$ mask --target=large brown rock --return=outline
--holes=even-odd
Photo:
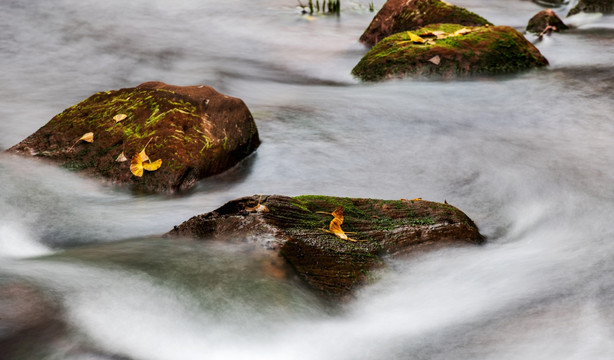
[[[363,43],[369,46],[373,46],[381,40],[388,36],[402,31],[413,30],[432,24],[445,23],[472,26],[492,25],[485,19],[476,14],[464,9],[440,0],[388,0],[374,18],[359,40]]]
[[[537,34],[542,34],[550,31],[555,32],[568,29],[568,26],[565,24],[563,22],[552,9],[544,9],[531,18],[527,26],[526,31]]]
[[[379,81],[394,78],[417,77],[428,77],[451,78],[481,75],[510,74],[548,65],[548,62],[535,46],[525,39],[523,35],[513,28],[505,26],[466,27],[455,24],[438,24],[425,27],[411,32],[407,31],[390,36],[380,42],[371,49],[351,71],[354,76],[364,81]]]
[[[484,239],[473,222],[463,213],[452,205],[423,201],[401,200],[397,201],[319,196],[307,196],[291,197],[272,195],[247,197],[231,201],[212,212],[193,217],[169,232],[166,236],[230,240],[253,241],[271,250],[272,255],[280,254],[304,281],[319,294],[330,299],[341,299],[351,295],[353,289],[367,282],[370,273],[383,265],[382,258],[388,256],[404,256],[445,246],[480,244]],[[340,227],[358,242],[343,240],[326,231],[333,217],[330,213],[339,207],[343,207],[344,219]]]
[[[40,129],[7,151],[18,154],[51,160],[65,167],[99,177],[116,184],[128,184],[139,190],[158,192],[170,192],[186,189],[194,185],[197,180],[226,170],[254,151],[260,143],[257,128],[249,110],[242,100],[224,95],[207,86],[175,86],[157,82],[147,82],[136,87],[100,92],[58,114]],[[146,152],[152,161],[162,159],[162,166],[156,171],[145,171],[142,177],[135,176],[130,170],[130,160],[121,162],[116,161],[122,152],[129,160],[147,146]],[[94,143],[77,140],[83,135],[90,132],[94,134]],[[118,123],[113,117],[122,114],[127,116]]]
[[[573,8],[569,12],[567,16],[571,16],[577,14],[581,12],[592,13],[600,13],[609,14],[614,13],[614,0],[579,0],[578,4]]]

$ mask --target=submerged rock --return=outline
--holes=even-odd
[[[563,30],[569,29],[557,15],[552,9],[546,9],[541,11],[531,18],[527,26],[526,31],[537,34],[543,34],[550,31],[557,32]]]
[[[451,205],[425,201],[401,200],[397,201],[319,196],[307,196],[291,197],[273,195],[264,197],[252,196],[231,201],[214,211],[194,217],[174,228],[166,236],[177,237],[193,237],[207,239],[249,239],[281,255],[303,280],[318,293],[330,299],[346,298],[358,286],[367,282],[369,274],[382,265],[382,256],[400,256],[446,246],[483,243],[484,239],[473,222],[463,213]],[[341,229],[357,242],[341,239],[327,231],[333,217],[331,213],[339,207],[343,209]]]
[[[132,184],[136,189],[158,192],[170,192],[190,188],[197,180],[226,170],[254,151],[260,143],[257,128],[249,110],[242,100],[224,95],[207,86],[175,86],[157,82],[148,82],[132,88],[100,92],[58,114],[39,130],[7,151],[54,161],[67,168],[84,172],[118,184]],[[162,166],[157,171],[145,171],[141,178],[131,173],[131,159],[145,148],[151,161],[162,159]],[[94,142],[78,141],[82,136],[91,133]]]
[[[548,62],[535,46],[525,39],[523,35],[511,27],[503,26],[467,27],[455,24],[438,24],[419,29],[411,32],[407,31],[390,36],[377,44],[365,55],[352,71],[353,76],[365,81],[378,81],[393,78],[432,76],[453,77],[482,74],[505,74],[514,73],[536,67],[547,66]]]
[[[388,0],[374,18],[359,40],[363,43],[369,46],[373,46],[380,41],[390,35],[404,31],[417,29],[432,24],[445,23],[458,24],[466,26],[480,26],[488,24],[491,25],[487,20],[465,9],[440,0]]]
[[[610,14],[614,13],[614,0],[579,0],[578,4],[573,8],[569,12],[567,16],[575,15],[581,12],[592,13],[599,13]]]

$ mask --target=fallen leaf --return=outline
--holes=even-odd
[[[89,143],[93,143],[94,141],[94,134],[93,132],[89,132],[85,134],[78,140],[82,140],[85,141]]]
[[[130,170],[132,174],[138,177],[142,177],[143,173],[143,163],[141,159],[139,154],[134,155],[131,160]]]
[[[146,153],[145,148],[138,154],[141,160],[141,162],[148,161],[150,161],[150,159]]]
[[[159,159],[154,162],[149,162],[143,163],[143,168],[148,171],[154,171],[160,168],[162,163],[162,159]]]
[[[252,207],[245,207],[245,210],[249,212],[255,211],[258,213],[267,212],[271,211],[266,206],[261,204],[262,195],[261,195],[258,202],[256,206]]]
[[[128,159],[125,155],[123,151],[122,151],[116,159],[115,161],[118,162],[124,162],[128,160]]]
[[[440,55],[437,55],[428,60],[430,62],[436,65],[439,65],[441,61],[440,57],[438,56]]]
[[[472,32],[473,30],[467,28],[463,28],[454,32],[451,36],[459,36],[467,34]]]
[[[419,36],[413,33],[408,31],[407,33],[411,41],[415,43],[424,43],[427,41],[425,40]]]
[[[324,231],[329,232],[333,234],[339,238],[343,240],[354,242],[364,241],[366,240],[358,240],[350,238],[347,235],[341,228],[341,224],[342,224],[344,220],[343,211],[343,207],[341,206],[331,213],[319,212],[316,213],[322,213],[334,216],[329,225],[329,229],[323,229]]]
[[[143,177],[143,170],[152,171],[159,169],[162,163],[162,159],[159,159],[154,162],[152,162],[145,152],[145,149],[151,141],[150,139],[141,152],[134,155],[131,160],[130,170],[135,176],[139,177]]]
[[[86,133],[81,137],[70,147],[68,151],[71,151],[74,146],[80,141],[84,141],[89,143],[93,143],[94,141],[94,134],[93,132],[90,132]]]
[[[117,122],[115,123],[122,121],[127,118],[127,115],[125,114],[118,114],[113,117],[113,119]]]

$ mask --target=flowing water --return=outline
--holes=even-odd
[[[173,196],[141,195],[35,161],[0,153],[0,359],[611,359],[614,350],[614,231],[611,224],[614,211],[614,16],[580,16],[571,20],[578,28],[546,38],[536,45],[552,64],[548,68],[516,75],[453,81],[393,81],[377,84],[360,84],[349,73],[366,50],[356,41],[373,17],[366,1],[342,1],[341,17],[302,17],[292,0],[231,0],[37,1],[3,0],[0,4],[0,151],[9,148],[45,124],[52,116],[98,91],[128,87],[154,79],[177,85],[206,84],[245,101],[257,122],[263,143],[255,154],[228,172],[203,181],[190,193]],[[349,304],[332,306],[317,299],[294,278],[272,270],[266,255],[245,246],[170,240],[158,237],[191,216],[215,209],[230,199],[259,193],[288,195],[315,194],[392,199],[419,197],[454,204],[474,219],[489,242],[481,247],[443,250],[406,261],[395,261]],[[493,22],[522,29],[541,7],[530,1],[459,0],[454,3],[476,12]],[[568,5],[556,9],[563,17]]]

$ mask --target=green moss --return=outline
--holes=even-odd
[[[439,39],[430,34],[434,32],[443,32],[450,35],[466,26],[455,24],[441,24],[428,26],[411,33],[415,35],[423,36],[427,43],[415,43],[411,41],[409,32],[403,32],[388,37],[377,44],[365,55],[352,71],[353,75],[365,81],[377,81],[392,77],[419,76],[438,76],[512,73],[535,67],[547,65],[547,61],[534,46],[515,30],[509,27],[469,27],[472,31],[466,34]],[[429,61],[437,55],[441,60],[439,64]]]

